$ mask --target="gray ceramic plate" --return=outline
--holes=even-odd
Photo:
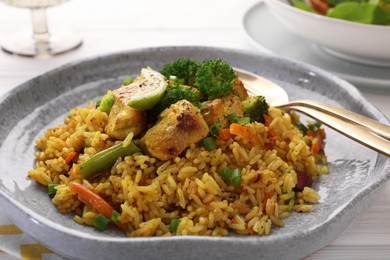
[[[73,107],[86,104],[104,94],[107,88],[117,87],[125,75],[138,74],[141,68],[148,65],[158,69],[164,64],[180,57],[189,57],[201,60],[213,58],[221,58],[229,62],[234,66],[252,71],[280,84],[288,91],[291,99],[304,98],[311,98],[342,106],[385,123],[387,119],[363,98],[357,90],[348,83],[317,68],[273,56],[267,56],[242,51],[202,47],[165,47],[128,51],[75,62],[46,73],[19,86],[0,100],[0,201],[10,219],[25,232],[54,251],[66,257],[89,259],[123,258],[130,259],[166,259],[171,258],[190,259],[195,258],[199,259],[220,258],[225,259],[300,258],[309,254],[328,244],[344,231],[368,206],[370,200],[378,189],[383,185],[390,175],[390,164],[386,158],[342,136],[327,128],[326,154],[329,160],[330,174],[323,177],[315,186],[323,198],[312,213],[304,214],[294,214],[286,220],[285,228],[275,228],[269,236],[200,237],[196,236],[145,238],[127,238],[113,231],[99,232],[92,228],[78,225],[72,220],[72,216],[59,214],[46,194],[46,190],[26,177],[27,171],[33,166],[35,141],[45,129],[62,121],[65,114]]]

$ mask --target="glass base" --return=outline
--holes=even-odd
[[[82,45],[82,38],[75,33],[65,31],[57,32],[53,31],[50,35],[47,41],[43,41],[35,40],[31,34],[27,32],[21,32],[15,33],[4,39],[1,45],[2,49],[7,52],[12,54],[31,57],[41,58],[45,58],[64,53],[75,49]]]

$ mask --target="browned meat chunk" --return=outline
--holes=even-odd
[[[146,112],[137,110],[130,107],[126,105],[114,91],[113,93],[115,102],[109,114],[109,121],[105,129],[106,133],[112,138],[116,139],[121,140],[125,139],[127,135],[131,132],[133,132],[135,136],[141,133],[144,128],[146,124]]]
[[[150,128],[142,138],[140,144],[143,149],[152,156],[164,161],[171,159],[177,156],[193,143],[197,143],[208,135],[209,128],[205,121],[200,113],[199,109],[189,102],[185,100],[182,100],[172,105],[161,113],[157,122],[152,128]]]
[[[233,88],[234,92],[233,93],[239,96],[240,100],[244,100],[248,97],[248,93],[241,80],[237,78],[233,80]]]
[[[202,110],[203,115],[204,113],[204,118],[208,125],[211,126],[215,124],[220,124],[224,128],[229,127],[228,115],[234,113],[238,116],[242,117],[244,115],[242,107],[240,98],[234,94],[230,94],[220,99],[215,99],[211,101],[206,102],[206,106]]]
[[[152,106],[152,101],[156,103],[156,97],[162,95],[167,85],[165,78],[162,74],[149,68],[143,68],[141,71],[141,75],[132,83],[130,85],[124,86],[113,91],[114,99],[114,104],[109,115],[109,122],[105,130],[110,137],[121,140],[125,139],[130,132],[133,132],[135,136],[141,133],[144,129],[146,125],[146,112],[140,110],[147,110],[137,107],[139,110],[136,109],[128,106],[130,100],[137,99],[138,97],[138,105],[147,106]],[[145,99],[149,101],[141,101]]]

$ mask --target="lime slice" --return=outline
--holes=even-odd
[[[141,71],[141,79],[134,82],[127,86],[124,86],[114,91],[114,94],[120,98],[124,103],[133,108],[142,111],[150,109],[157,104],[162,97],[165,91],[168,84],[166,79],[163,75],[156,71],[149,68],[143,68]]]

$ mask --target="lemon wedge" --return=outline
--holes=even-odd
[[[120,98],[123,103],[135,109],[142,111],[150,109],[157,104],[162,97],[168,85],[166,78],[160,73],[152,69],[148,68],[143,68],[141,71],[140,79],[135,81],[127,86],[123,86],[120,88],[114,91],[114,95]]]

